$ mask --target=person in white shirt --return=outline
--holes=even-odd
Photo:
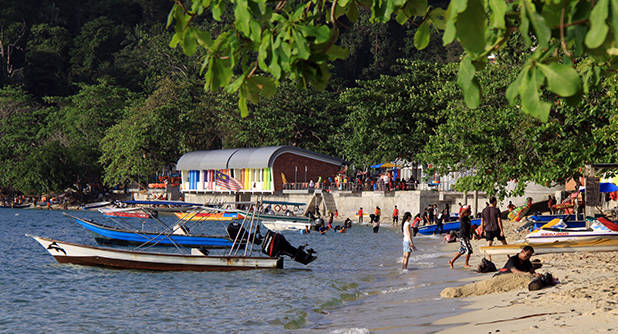
[[[402,226],[403,238],[403,251],[402,266],[402,270],[407,271],[409,257],[411,252],[416,249],[412,240],[411,225],[411,220],[412,216],[411,216],[410,212],[405,212],[402,220],[403,222]]]

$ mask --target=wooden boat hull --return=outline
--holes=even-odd
[[[259,269],[272,269],[283,268],[283,258],[261,257],[187,255],[145,252],[139,252],[89,246],[66,242],[38,236],[26,235],[33,238],[40,244],[60,263],[65,263],[121,269],[152,270],[161,271],[225,271]]]
[[[225,236],[187,235],[180,235],[174,234],[166,235],[150,232],[143,232],[124,230],[113,228],[97,224],[91,221],[82,219],[68,215],[84,228],[96,235],[95,239],[100,243],[106,243],[126,245],[136,245],[147,244],[161,246],[172,246],[193,247],[197,248],[201,247],[212,248],[230,248],[234,242]]]
[[[510,244],[506,245],[486,246],[480,247],[481,252],[490,255],[512,255],[516,254],[525,246],[529,245],[533,247],[535,254],[563,253],[572,252],[581,252],[588,251],[592,252],[611,251],[618,251],[618,239],[598,239],[584,241],[572,242],[564,241],[566,242],[540,243],[531,243],[527,242]]]
[[[176,212],[175,215],[180,219],[190,221],[227,221],[242,220],[244,216],[238,213],[232,212]]]

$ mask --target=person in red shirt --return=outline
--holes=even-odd
[[[361,206],[358,212],[359,222],[359,224],[361,224],[363,223],[363,210]]]
[[[397,225],[398,223],[398,215],[399,211],[396,205],[395,206],[393,212],[393,225]]]
[[[422,220],[420,213],[418,215],[417,213],[411,225],[413,232],[413,236],[417,236],[415,235],[417,234],[419,229],[418,227],[420,223]]]

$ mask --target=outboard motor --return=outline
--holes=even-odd
[[[226,230],[228,235],[230,239],[235,240],[237,235],[240,234],[238,238],[239,242],[247,242],[248,233],[240,224],[236,222],[232,222],[227,226]],[[251,234],[250,238],[254,243],[259,245],[262,241],[262,237],[259,232],[259,224],[257,227],[256,235]]]
[[[305,251],[306,244],[298,247],[298,248],[293,247],[285,238],[284,236],[278,233],[268,230],[265,236],[262,245],[262,253],[271,257],[277,257],[280,255],[287,255],[295,261],[307,265],[318,257],[312,255],[316,252],[310,248]]]

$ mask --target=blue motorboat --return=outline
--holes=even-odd
[[[456,231],[460,229],[460,221],[457,221],[453,222],[443,223],[443,233],[448,233],[453,230]],[[434,224],[435,225],[428,225],[420,227],[418,233],[425,235],[437,234],[435,233],[439,232],[435,229],[439,226]],[[471,220],[471,225],[480,225],[480,219],[475,219]]]
[[[125,230],[98,224],[91,220],[66,215],[76,220],[76,222],[89,231],[95,234],[95,239],[98,243],[107,244],[132,245],[140,245],[144,244],[158,246],[177,246],[197,248],[205,247],[206,248],[230,248],[233,244],[233,240],[227,236],[196,235],[180,234],[170,234],[151,232]]]

